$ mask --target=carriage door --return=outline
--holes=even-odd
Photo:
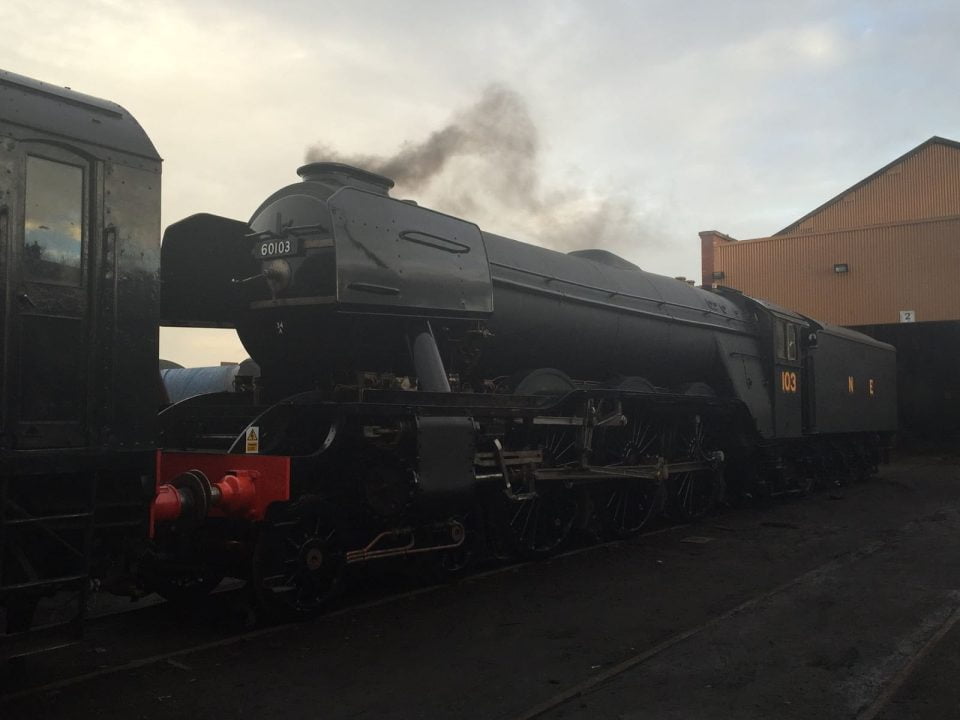
[[[775,428],[777,437],[795,437],[802,435],[801,366],[798,341],[800,329],[800,325],[774,316],[775,368],[774,388]]]
[[[60,149],[36,145],[22,156],[24,172],[18,222],[11,224],[9,316],[12,330],[8,350],[9,384],[15,448],[79,447],[86,444],[86,413],[88,382],[88,337],[90,265],[90,165],[84,159]]]

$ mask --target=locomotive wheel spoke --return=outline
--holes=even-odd
[[[495,498],[491,507],[493,526],[501,552],[531,560],[547,557],[560,549],[571,535],[579,513],[578,495],[567,487],[538,487],[536,493],[531,493],[526,479],[519,477],[514,479],[512,490],[518,497],[505,493]],[[557,468],[578,466],[580,452],[577,430],[570,428],[548,430],[526,442],[539,447],[543,455],[543,467]]]
[[[666,513],[671,519],[683,522],[697,521],[707,516],[714,508],[723,490],[722,473],[713,467],[704,469],[682,472],[670,476],[666,483],[667,496]],[[677,461],[693,460],[702,462],[712,450],[709,434],[699,417],[685,419],[676,430],[676,437],[670,459]]]
[[[668,515],[675,520],[686,522],[699,520],[707,516],[713,509],[716,503],[720,485],[719,474],[716,470],[709,469],[679,473],[668,480],[668,490],[670,495],[667,510]]]
[[[595,491],[594,504],[603,529],[615,538],[625,538],[635,534],[648,524],[662,506],[662,484],[655,480],[636,478],[623,478],[604,485]],[[658,426],[648,420],[638,419],[634,413],[628,413],[632,420],[625,426],[606,430],[598,449],[606,467],[613,468],[620,466],[656,462],[661,436]]]
[[[576,436],[574,432],[569,430],[558,432],[552,434],[543,448],[544,454],[551,466],[555,467],[572,464],[575,464],[577,460],[576,443]]]
[[[254,593],[263,610],[271,617],[279,619],[300,619],[323,611],[342,588],[345,564],[343,552],[337,545],[335,532],[325,528],[321,517],[308,515],[293,523],[275,523],[264,528],[255,548],[251,578]]]
[[[472,516],[468,515],[458,519],[462,524],[466,533],[463,543],[456,547],[446,549],[435,555],[432,559],[439,571],[441,579],[452,579],[460,576],[472,567],[476,559],[476,544],[478,537]]]
[[[545,493],[532,498],[521,500],[514,500],[504,497],[501,515],[506,522],[501,523],[501,530],[513,551],[520,556],[529,559],[537,559],[549,556],[561,548],[571,534],[577,514],[577,504],[573,494],[565,490],[559,490]]]
[[[661,486],[655,481],[643,479],[629,479],[617,483],[600,491],[598,507],[602,524],[607,532],[617,538],[625,538],[635,534],[647,525],[661,505]]]

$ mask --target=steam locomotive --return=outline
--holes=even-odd
[[[805,491],[828,472],[859,476],[870,472],[895,425],[895,356],[892,347],[729,290],[711,292],[647,272],[604,250],[563,254],[484,232],[467,221],[389,197],[392,180],[337,163],[313,163],[298,169],[302,180],[269,196],[247,222],[207,215],[191,217],[167,229],[162,248],[162,323],[234,327],[261,371],[257,386],[246,394],[200,395],[161,412],[161,446],[154,530],[158,545],[182,563],[175,546],[199,554],[205,571],[182,576],[181,589],[204,589],[226,573],[247,576],[265,604],[296,614],[317,610],[336,589],[348,564],[432,552],[445,567],[455,568],[481,551],[541,557],[558,550],[576,528],[596,524],[620,538],[639,531],[660,508],[685,521],[704,516],[723,495]]]
[[[559,253],[481,231],[475,224],[390,197],[390,179],[334,162],[300,167],[301,180],[270,195],[246,222],[202,213],[170,226],[158,246],[159,157],[136,122],[120,107],[5,73],[0,78],[0,159],[16,182],[3,189],[0,249],[9,259],[3,277],[4,364],[0,600],[8,609],[68,585],[86,589],[94,577],[121,590],[129,571],[170,599],[189,600],[210,591],[226,575],[245,579],[265,608],[282,615],[315,613],[337,592],[350,565],[419,555],[455,572],[479,554],[543,557],[557,551],[579,527],[629,537],[661,510],[682,520],[702,518],[723,497],[807,491],[818,479],[871,473],[896,427],[895,352],[887,345],[727,289],[710,291],[651,274],[602,249]],[[205,392],[168,405],[156,415],[157,324],[234,328],[261,373],[237,392]]]

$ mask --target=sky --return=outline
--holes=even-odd
[[[651,272],[699,279],[700,230],[716,229],[742,239],[770,235],[933,135],[960,140],[960,96],[955,92],[960,66],[960,2],[906,2],[582,0],[464,2],[448,1],[203,0],[151,2],[132,0],[5,0],[1,68],[117,102],[136,116],[164,158],[162,225],[204,211],[245,220],[272,191],[297,180],[296,169],[310,157],[354,160],[399,174],[394,195],[464,217],[493,232],[560,250],[603,246]],[[162,329],[160,355],[189,366],[245,358],[233,331]],[[439,147],[443,157],[424,170],[422,153]]]

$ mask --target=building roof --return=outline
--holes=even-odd
[[[794,231],[806,221],[831,206],[843,200],[846,196],[870,183],[900,163],[922,151],[932,145],[938,144],[960,150],[960,142],[937,136],[934,136],[905,153],[857,183],[853,185],[773,235],[773,237],[789,234]]]

